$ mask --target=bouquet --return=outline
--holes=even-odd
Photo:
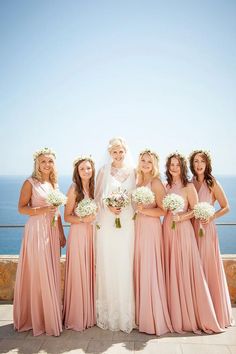
[[[54,207],[59,207],[61,205],[65,205],[67,201],[67,197],[62,193],[58,190],[54,190],[48,194],[47,198],[47,202],[51,205],[56,206]],[[53,218],[52,222],[52,226],[56,225],[55,224],[55,220],[56,222],[58,218],[58,214],[56,213]]]
[[[96,214],[97,210],[97,206],[94,200],[92,199],[82,199],[78,204],[78,205],[75,210],[75,214],[80,217],[82,218],[87,216],[94,215]],[[98,229],[100,228],[98,224],[96,224],[96,226]]]
[[[104,198],[105,205],[117,208],[123,208],[129,205],[130,201],[130,199],[127,191],[125,190],[122,191],[119,187],[118,190],[112,192],[108,197]],[[121,228],[121,224],[120,219],[121,218],[117,217],[115,219],[115,227],[117,228]]]
[[[164,209],[169,210],[174,214],[175,214],[183,210],[184,206],[184,200],[181,196],[174,193],[170,193],[172,194],[167,194],[163,199],[163,205]],[[176,225],[175,221],[172,221],[171,229],[174,229],[175,231]]]
[[[201,238],[204,234],[204,231],[202,226],[201,223],[201,219],[205,220],[214,215],[215,211],[215,209],[212,205],[207,202],[200,202],[195,205],[193,210],[195,218],[198,219],[200,219],[200,224],[199,235]]]
[[[155,197],[154,193],[150,190],[150,188],[142,186],[143,187],[138,187],[132,194],[132,199],[136,204],[140,203],[145,205],[153,203],[155,201]],[[136,211],[133,217],[133,220],[135,220],[137,215],[137,213]]]

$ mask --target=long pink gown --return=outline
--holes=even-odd
[[[35,336],[45,333],[49,335],[59,336],[62,331],[62,313],[60,267],[60,252],[59,229],[57,225],[51,227],[52,217],[47,214],[41,215],[30,216],[25,226],[24,234],[16,276],[14,295],[14,305],[13,309],[14,325],[15,329],[19,331],[26,331],[32,329]],[[46,199],[49,192],[53,190],[50,183],[42,183],[32,178],[27,179],[32,185],[32,192],[31,203],[32,207],[43,207],[47,205]]]
[[[63,313],[65,328],[81,331],[96,324],[95,311],[95,303],[94,292],[95,284],[94,249],[94,240],[93,225],[89,223],[83,223],[81,224],[71,224],[67,243],[66,264],[65,286],[64,303],[64,308]]]
[[[163,261],[162,229],[161,225],[160,218],[147,216],[140,213],[136,216],[135,229],[135,240],[134,263],[134,276],[135,296],[136,318],[136,323],[140,332],[155,334],[159,336],[168,332],[173,332],[172,328],[167,305],[166,292],[166,288],[164,276]],[[153,208],[157,205],[154,202],[154,204],[146,206],[146,208]]]
[[[167,292],[167,299],[172,325],[175,332],[180,333],[187,331],[198,333],[202,330],[207,333],[217,332],[222,332],[217,320],[210,294],[204,274],[192,224],[190,220],[176,223],[176,230],[171,230],[171,213],[169,212],[164,218],[163,227],[164,243],[165,265]],[[188,210],[188,203],[182,192],[182,185],[180,181],[179,183],[174,184],[170,189],[167,185],[167,193],[175,193],[182,196],[185,200],[184,212]]]
[[[199,238],[198,231],[199,233],[200,224],[199,220],[194,219],[194,226],[196,238],[202,263],[204,272],[211,296],[219,324],[223,328],[227,327],[233,324],[233,319],[229,293],[224,270],[222,261],[221,259],[216,226],[213,221],[203,226],[204,232],[204,236]],[[212,193],[207,186],[205,180],[198,191],[199,201],[202,202],[207,202],[213,205],[214,202]],[[194,178],[193,182],[196,183]]]

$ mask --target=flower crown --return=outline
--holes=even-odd
[[[186,160],[187,160],[185,156],[176,150],[176,151],[171,153],[167,156],[166,160],[169,160],[170,158],[175,156],[181,159]]]
[[[73,166],[74,168],[79,161],[85,161],[83,160],[89,161],[94,164],[94,160],[92,159],[91,155],[81,155],[79,156],[75,159],[73,163]]]
[[[140,156],[146,154],[144,153],[150,154],[156,157],[156,158],[159,162],[159,158],[158,154],[150,149],[146,148],[147,149],[142,150],[139,155]]]
[[[211,164],[212,159],[211,161],[211,155],[209,151],[201,149],[196,149],[198,150],[194,150],[190,153],[189,157],[189,161],[191,160],[194,155],[200,153],[198,154],[203,154],[207,156],[207,157]]]
[[[44,155],[49,154],[54,156],[55,159],[56,157],[56,153],[50,148],[45,147],[35,151],[33,155],[34,162],[40,155]]]

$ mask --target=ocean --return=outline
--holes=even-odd
[[[19,214],[17,208],[18,200],[21,187],[27,176],[0,176],[0,225],[23,225],[26,221],[28,217]],[[10,255],[19,254],[23,232],[23,228],[0,228],[0,254]],[[223,187],[230,204],[230,212],[216,221],[219,223],[236,223],[236,176],[216,176]],[[224,254],[236,254],[236,225],[224,226],[218,225],[218,230],[221,253]],[[66,193],[71,183],[71,176],[61,176],[59,179],[60,190],[64,193]],[[65,227],[65,234],[68,235],[69,227]],[[62,254],[65,254],[67,248],[63,248]],[[63,215],[63,210],[61,210],[61,214]]]

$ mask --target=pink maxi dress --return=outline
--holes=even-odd
[[[144,332],[150,334],[162,335],[168,332],[173,332],[168,310],[166,294],[166,288],[164,274],[164,269],[162,230],[160,219],[161,218],[144,215],[138,212],[136,219],[135,226],[135,239],[134,262],[134,274],[136,318],[136,323],[140,332]],[[146,208],[152,208],[156,207],[156,203],[146,206]],[[150,184],[146,186],[150,188]]]
[[[176,223],[176,229],[172,231],[171,226],[172,219],[170,211],[164,218],[163,227],[164,244],[165,268],[167,291],[167,299],[172,325],[175,332],[180,333],[187,331],[198,333],[202,330],[207,333],[218,333],[223,331],[218,323],[210,294],[204,274],[192,224],[190,220],[188,220]],[[184,197],[182,190],[183,187],[180,181],[169,188],[167,185],[167,193],[175,193]],[[186,212],[189,206],[185,198],[185,206],[183,211]]]
[[[60,252],[59,229],[57,225],[51,226],[52,218],[49,214],[40,215],[30,216],[25,226],[24,234],[16,276],[14,295],[14,304],[13,308],[14,326],[16,330],[21,331],[33,330],[33,335],[36,336],[45,333],[49,335],[59,336],[62,331],[62,314],[60,266]],[[48,205],[46,201],[48,193],[52,191],[52,187],[50,183],[42,183],[32,178],[27,179],[32,185],[31,207],[43,207]]]
[[[96,324],[95,307],[95,296],[94,292],[95,286],[94,246],[94,238],[93,225],[90,223],[82,223],[80,224],[71,224],[67,243],[66,264],[65,284],[64,305],[63,315],[64,319],[65,328],[81,331]]]
[[[223,328],[230,326],[234,323],[232,313],[230,298],[223,265],[221,258],[216,227],[215,223],[213,221],[203,226],[204,234],[201,238],[198,234],[200,226],[199,220],[194,219],[194,226],[197,243],[203,267],[204,272],[211,296],[219,324]],[[200,202],[207,202],[213,205],[214,203],[212,193],[207,186],[206,182],[204,181],[200,188],[198,194]]]

